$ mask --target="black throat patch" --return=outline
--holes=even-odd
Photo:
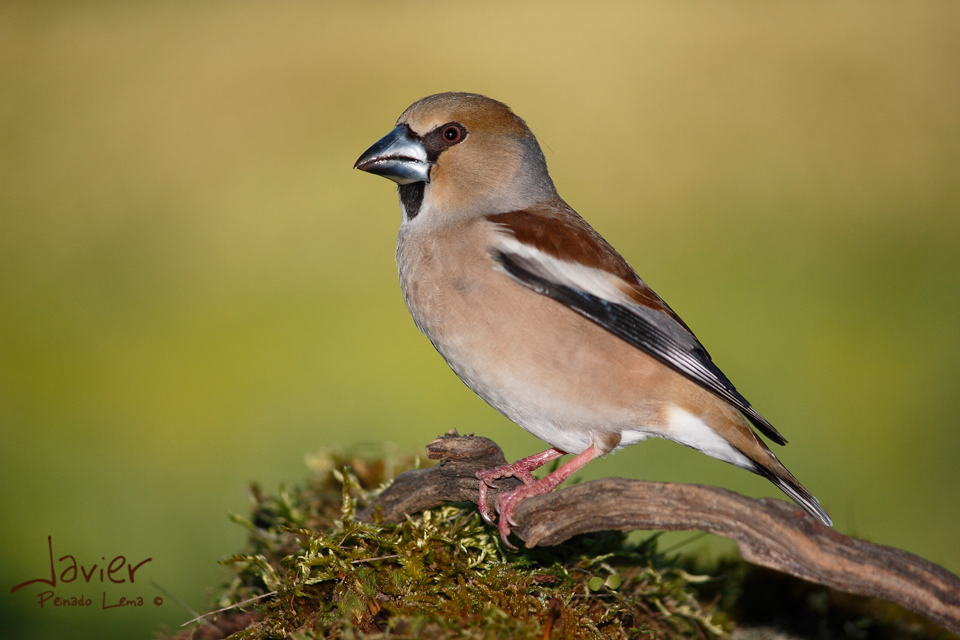
[[[400,185],[398,189],[401,205],[407,220],[411,220],[419,214],[423,201],[426,183],[424,182],[417,182],[404,185]]]

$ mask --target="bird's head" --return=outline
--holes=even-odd
[[[413,104],[400,116],[394,129],[365,152],[355,163],[354,167],[398,182],[407,221],[429,211],[447,217],[505,212],[523,209],[557,195],[548,173],[544,157],[535,137],[522,119],[515,115],[505,104],[477,94],[449,92],[426,97]]]

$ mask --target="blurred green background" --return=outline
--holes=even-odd
[[[457,380],[410,321],[399,294],[393,257],[399,213],[394,186],[350,167],[411,102],[448,89],[479,92],[509,103],[539,135],[560,194],[612,242],[690,325],[737,387],[792,441],[780,457],[834,516],[838,530],[906,549],[960,572],[960,4],[944,2],[882,3],[496,3],[10,2],[0,2],[0,560],[0,635],[14,638],[144,638],[191,618],[168,598],[157,608],[152,579],[197,610],[223,575],[216,560],[240,548],[245,532],[225,516],[245,509],[247,481],[258,480],[269,491],[307,476],[303,455],[328,445],[388,441],[415,450],[449,427],[493,437],[512,459],[538,451],[543,445],[487,407]],[[650,441],[589,466],[584,474],[717,484],[755,496],[781,496],[767,481],[673,444]],[[60,585],[56,595],[93,597],[89,609],[40,609],[37,584],[10,594],[12,585],[44,575],[49,534],[57,557],[70,554],[86,565],[121,554],[132,560],[153,557],[129,587]],[[144,596],[145,607],[102,610],[101,591],[111,598]]]

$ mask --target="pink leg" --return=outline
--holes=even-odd
[[[553,490],[578,470],[591,461],[604,455],[600,448],[595,443],[587,449],[570,460],[555,471],[537,482],[530,484],[526,484],[512,491],[498,494],[496,502],[497,509],[500,514],[499,527],[500,537],[508,548],[515,549],[508,541],[511,525],[516,525],[513,515],[518,504],[523,500],[529,497],[546,494]]]
[[[476,477],[480,480],[479,489],[479,510],[484,520],[491,524],[495,524],[487,500],[487,487],[492,485],[493,480],[506,477],[516,477],[526,484],[532,484],[536,481],[531,472],[548,462],[563,456],[566,452],[553,448],[548,450],[522,459],[512,464],[499,466],[491,469],[485,469],[477,472]]]

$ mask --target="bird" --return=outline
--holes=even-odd
[[[537,139],[526,123],[502,102],[475,93],[445,92],[419,99],[402,113],[392,130],[362,154],[353,167],[397,182],[402,218],[398,235],[396,259],[403,298],[416,325],[465,384],[500,413],[551,447],[510,464],[479,471],[479,512],[490,525],[496,520],[500,536],[508,548],[517,505],[526,498],[550,492],[590,461],[652,437],[668,439],[769,479],[818,521],[829,527],[833,522],[817,501],[780,462],[756,432],[783,446],[787,441],[735,388],[682,319],[638,275],[625,259],[558,194]],[[492,510],[486,492],[495,479],[514,476],[523,482],[516,490],[498,493]],[[573,457],[539,480],[532,475],[534,470],[569,453]]]

